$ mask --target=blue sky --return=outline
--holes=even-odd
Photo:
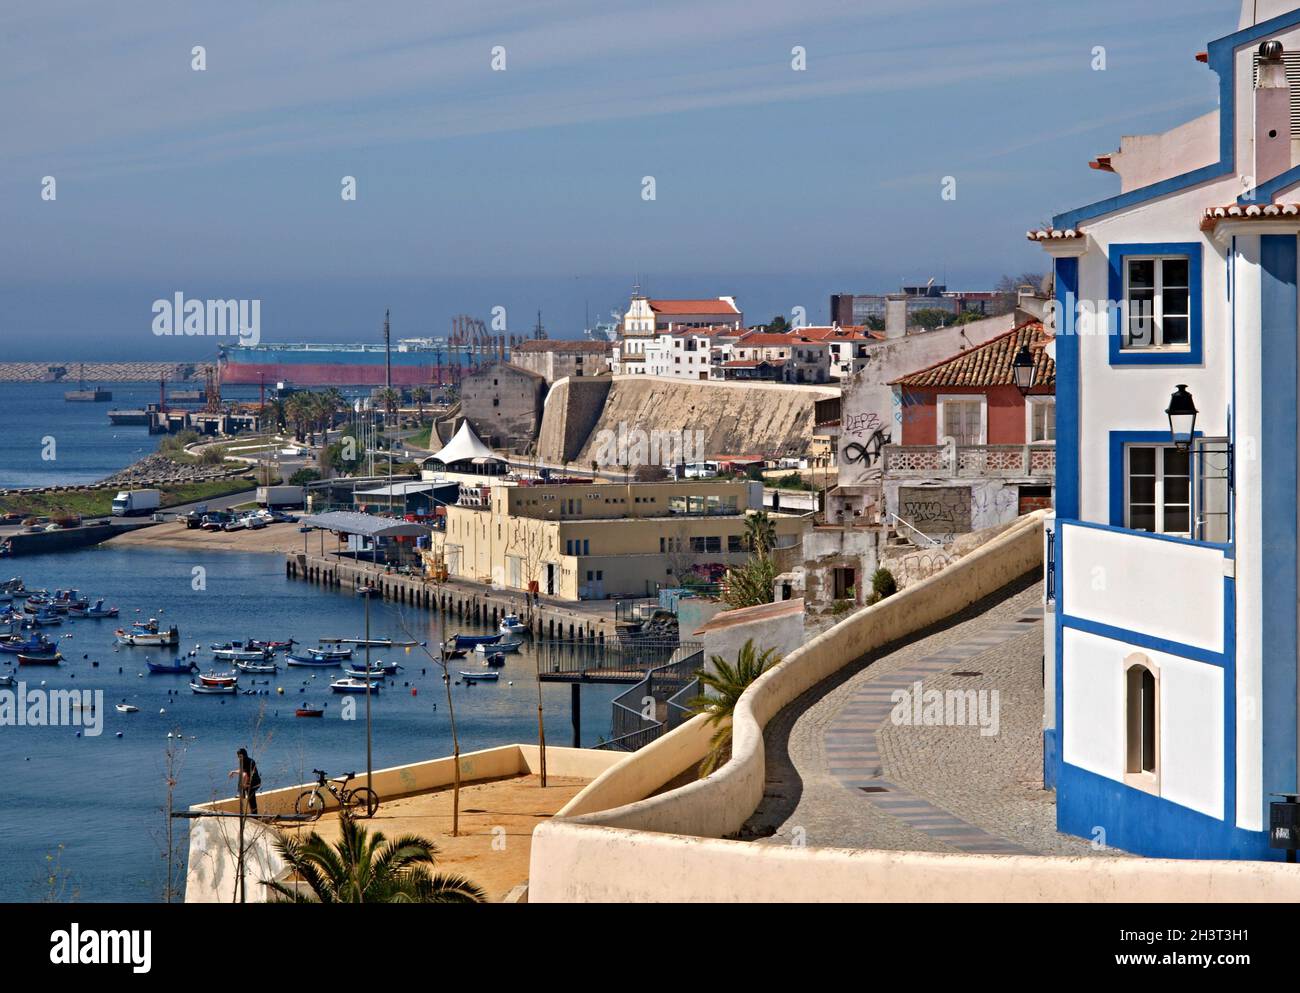
[[[1088,170],[1088,159],[1117,147],[1121,134],[1160,131],[1215,106],[1215,76],[1193,54],[1236,27],[1236,0],[1182,0],[1176,5],[1097,0],[1082,5],[1034,0],[734,0],[315,3],[52,2],[9,3],[0,14],[0,87],[5,94],[0,173],[0,360],[206,355],[194,341],[156,339],[149,330],[152,300],[171,296],[260,298],[263,340],[358,340],[375,335],[389,306],[397,335],[444,334],[452,315],[506,306],[512,333],[528,332],[539,308],[553,336],[577,336],[587,308],[596,316],[625,305],[634,278],[659,296],[737,294],[749,320],[800,307],[824,321],[831,291],[873,292],[933,276],[955,288],[985,288],[1003,274],[1043,268],[1044,255],[1024,241],[1024,231],[1061,210],[1113,194],[1117,178]],[[343,175],[358,181],[356,202],[338,196]],[[940,198],[942,177],[957,178],[957,200]],[[45,175],[57,179],[57,201],[39,197]],[[191,70],[193,46],[205,46],[207,70]],[[506,71],[491,71],[492,47],[505,47]],[[656,200],[642,200],[642,176],[656,177]],[[806,49],[807,70],[791,70],[793,46]],[[1106,47],[1107,71],[1091,69],[1096,45]]]

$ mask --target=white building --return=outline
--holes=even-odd
[[[737,329],[743,329],[743,315],[732,296],[723,296],[711,299],[687,299],[681,300],[651,299],[638,294],[632,297],[629,309],[624,316],[618,340],[615,344],[612,366],[615,374],[644,374],[647,348],[662,334],[677,328],[703,328],[727,326]]]
[[[702,328],[677,328],[659,334],[645,345],[643,374],[699,381],[723,378],[721,368],[727,346],[739,339],[743,332],[730,326]]]
[[[1297,450],[1297,235],[1300,231],[1300,131],[1283,67],[1300,55],[1300,4],[1295,0],[1245,0],[1239,31],[1211,42],[1205,60],[1219,83],[1220,109],[1164,134],[1124,139],[1122,150],[1097,162],[1123,177],[1119,195],[1056,217],[1050,228],[1030,233],[1054,259],[1056,285],[1057,463],[1055,523],[1049,528],[1049,631],[1045,677],[1045,780],[1056,788],[1060,829],[1123,849],[1156,856],[1268,859],[1282,856],[1269,848],[1270,794],[1297,789]],[[1180,410],[1198,409],[1193,432]]]

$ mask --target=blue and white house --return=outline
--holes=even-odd
[[[1300,84],[1300,0],[1244,0],[1237,32],[1211,42],[1199,58],[1217,78],[1220,108],[1164,134],[1124,139],[1122,149],[1092,164],[1121,178],[1119,195],[1054,217],[1051,227],[1029,233],[1054,258],[1057,391],[1056,517],[1048,526],[1048,625],[1045,674],[1044,776],[1057,792],[1059,829],[1133,852],[1166,857],[1277,859],[1285,856],[1267,845],[1270,794],[1297,791],[1298,749],[1298,422],[1297,237],[1300,233],[1300,92],[1293,93],[1288,78]]]

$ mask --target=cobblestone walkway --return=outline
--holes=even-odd
[[[1101,854],[1085,841],[1056,833],[1053,794],[1041,788],[1042,636],[1041,584],[1025,581],[908,643],[886,647],[805,694],[770,723],[766,735],[768,782],[764,799],[743,833],[764,843],[998,854]],[[924,723],[921,701],[933,699],[936,690],[939,699],[973,703],[981,694],[984,706],[950,708],[943,723]],[[901,693],[905,701],[899,722],[892,718]]]

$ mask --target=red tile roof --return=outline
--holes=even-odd
[[[1035,390],[1055,387],[1055,364],[1044,348],[1052,339],[1040,322],[1029,322],[974,348],[928,367],[895,380],[890,384],[914,387],[986,387],[1015,385],[1012,370],[1014,358],[1023,345],[1028,345],[1036,363]]]
[[[827,342],[806,337],[799,333],[775,333],[752,331],[740,336],[738,343],[745,346],[766,347],[800,344],[820,345]]]
[[[666,314],[740,314],[739,310],[729,301],[714,299],[677,300],[648,300],[649,307],[657,313]]]
[[[875,340],[884,338],[883,333],[871,331],[864,326],[847,326],[825,327],[800,327],[797,332],[804,337],[828,341]]]

